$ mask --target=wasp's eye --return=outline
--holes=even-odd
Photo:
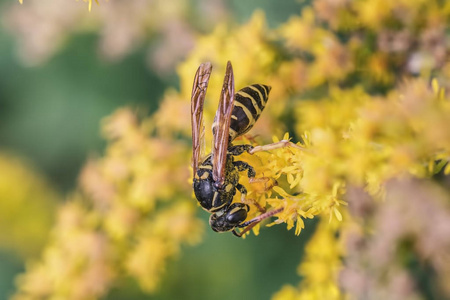
[[[240,209],[235,209],[228,213],[227,217],[226,217],[228,222],[231,224],[238,224],[242,222],[246,219],[247,215],[247,210],[246,210],[242,208],[238,208]]]

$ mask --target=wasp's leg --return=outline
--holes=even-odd
[[[232,230],[232,232],[235,236],[240,237],[241,237],[246,233],[251,230],[251,229],[257,225],[257,223],[252,223],[252,224],[248,226],[243,230],[240,232],[239,232],[235,229]]]
[[[227,151],[232,155],[235,156],[243,154],[245,152],[250,152],[253,148],[253,146],[246,144],[242,145],[238,145],[229,147]]]
[[[276,214],[282,212],[284,208],[282,207],[283,208],[276,209],[265,213],[261,215],[239,225],[237,227],[241,228],[245,227],[247,228],[243,229],[241,232],[237,232],[234,228],[233,233],[234,235],[240,237],[250,230],[260,222],[265,219],[271,217]]]
[[[246,199],[247,191],[245,187],[243,185],[240,184],[236,185],[236,187],[240,192],[241,194],[241,202],[244,203],[248,203]],[[259,203],[254,200],[250,200],[256,207],[261,213],[265,213],[266,211],[267,210],[259,205]]]
[[[276,214],[282,212],[284,208],[282,207],[265,213],[258,216],[250,220],[239,225],[240,228],[248,226],[254,223],[256,223],[256,224],[267,218],[271,217]]]
[[[237,188],[241,194],[247,194],[247,190],[243,185],[238,183],[236,186],[236,190]]]
[[[254,168],[247,163],[242,161],[234,161],[233,164],[238,170],[239,171],[243,171],[247,170],[249,179],[250,178],[254,178],[256,174]]]
[[[245,198],[247,194],[247,190],[243,185],[238,183],[236,186],[236,188],[241,194],[241,202],[245,203]]]
[[[268,151],[286,147],[291,147],[299,149],[304,151],[308,151],[307,149],[301,146],[291,142],[287,140],[282,140],[280,141],[275,143],[259,146],[254,147],[248,150],[249,154],[254,154],[255,152],[264,151]]]

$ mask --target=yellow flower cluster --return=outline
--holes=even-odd
[[[255,199],[262,207],[270,206],[274,209],[285,207],[276,223],[286,222],[289,229],[293,227],[293,222],[297,221],[296,235],[304,227],[301,218],[310,218],[323,212],[342,220],[338,205],[347,204],[342,200],[347,184],[363,186],[373,196],[382,196],[383,192],[382,185],[389,179],[409,174],[421,177],[430,177],[446,166],[444,174],[450,173],[450,168],[447,163],[450,156],[449,132],[450,124],[450,104],[435,83],[435,93],[420,81],[413,81],[405,84],[398,92],[394,92],[386,98],[371,98],[358,88],[350,91],[332,89],[328,98],[321,101],[321,106],[315,101],[303,101],[298,104],[298,114],[302,122],[297,125],[298,132],[303,132],[303,149],[288,147],[264,153],[257,153],[253,155],[243,155],[244,159],[256,167],[257,174],[263,179],[264,187],[257,181],[246,185],[250,187],[248,196]],[[275,191],[282,199],[269,198]],[[286,190],[274,182],[286,182]],[[342,107],[349,107],[344,112],[338,113]],[[287,134],[284,139],[290,139]]]
[[[82,198],[78,195],[73,197],[59,210],[57,225],[52,232],[51,243],[45,248],[41,261],[28,264],[26,273],[18,277],[17,282],[20,289],[12,299],[93,299],[105,293],[110,286],[111,280],[115,274],[112,263],[112,246],[105,234],[96,230],[99,219],[95,212],[83,206]]]
[[[289,229],[295,226],[297,235],[304,226],[303,219],[321,215],[333,224],[349,214],[341,205],[346,205],[346,191],[349,186],[360,186],[376,199],[383,199],[385,182],[391,179],[412,176],[427,178],[439,173],[445,165],[444,175],[449,173],[450,146],[449,142],[450,115],[449,102],[435,80],[431,89],[426,76],[422,79],[407,79],[410,75],[427,74],[432,69],[442,85],[446,86],[450,64],[442,57],[442,48],[446,49],[442,30],[449,11],[446,3],[415,1],[401,4],[401,8],[394,3],[396,11],[381,9],[384,14],[382,20],[363,13],[360,21],[356,12],[385,5],[383,1],[314,1],[313,8],[304,8],[300,16],[295,16],[275,30],[265,30],[263,16],[257,12],[248,24],[237,29],[218,28],[213,34],[199,39],[197,48],[179,68],[182,89],[179,101],[186,102],[191,87],[192,73],[200,62],[208,60],[221,69],[227,60],[233,61],[237,88],[255,82],[273,85],[266,110],[250,134],[257,136],[258,143],[248,137],[236,143],[265,144],[268,136],[280,136],[285,128],[295,128],[289,133],[301,148],[291,147],[241,156],[256,168],[258,179],[249,181],[242,175],[242,182],[249,190],[247,202],[251,207],[249,219],[260,213],[261,206],[269,211],[284,207],[274,224],[285,222]],[[338,288],[337,273],[341,253],[334,247],[329,248],[336,250],[329,262],[323,257],[317,258],[330,273],[327,283],[312,284],[315,274],[305,261],[300,267],[306,275],[304,292],[290,289],[288,293],[302,299],[323,299],[324,295],[313,292],[320,290],[329,291],[328,298],[337,299],[344,297]],[[213,73],[205,106],[206,120],[211,121],[217,106],[209,101],[210,97],[217,99],[223,72]],[[320,250],[320,238],[310,240],[310,248]],[[337,222],[333,230],[338,233],[344,222]],[[396,22],[403,25],[403,29],[389,28]],[[279,51],[280,36],[286,53]],[[294,297],[280,295],[278,299],[290,299]],[[331,231],[322,224],[319,230]],[[337,243],[337,239],[329,239],[330,243]],[[325,30],[323,22],[331,26]],[[266,65],[265,58],[273,59]],[[254,227],[256,235],[260,228]]]
[[[337,220],[330,223],[326,220],[322,219],[309,243],[306,247],[304,256],[302,262],[297,271],[304,279],[297,288],[290,285],[285,285],[280,291],[273,295],[272,300],[304,300],[327,299],[334,300],[345,299],[340,291],[337,281],[342,264],[341,259],[343,251],[336,234],[339,230],[341,226]]]
[[[195,217],[197,210],[195,202],[191,198],[191,189],[187,183],[190,152],[188,144],[181,142],[176,145],[160,137],[148,138],[149,129],[145,122],[138,121],[137,117],[128,109],[121,109],[107,119],[103,127],[105,136],[109,139],[110,143],[106,150],[105,156],[100,159],[92,159],[83,170],[80,179],[80,189],[62,208],[50,241],[40,262],[28,265],[26,274],[19,276],[19,290],[13,299],[95,299],[106,294],[113,282],[121,275],[119,270],[125,270],[126,274],[136,279],[144,291],[153,292],[163,277],[167,261],[178,256],[182,244],[192,245],[199,242],[203,231],[203,223]]]
[[[237,88],[255,82],[267,83],[273,86],[267,108],[250,134],[265,137],[272,135],[279,136],[286,123],[282,118],[286,113],[286,109],[293,108],[296,134],[302,141],[303,151],[289,147],[266,153],[257,153],[252,156],[243,155],[243,159],[255,166],[258,175],[270,188],[262,192],[260,183],[246,183],[246,178],[242,178],[245,185],[249,187],[249,199],[268,209],[285,208],[276,223],[286,222],[291,229],[297,221],[295,233],[299,234],[303,224],[302,218],[309,218],[324,213],[330,218],[343,219],[339,206],[345,204],[344,197],[346,185],[353,184],[365,186],[373,195],[382,193],[382,185],[387,179],[406,173],[422,172],[436,159],[445,159],[447,154],[442,152],[441,140],[446,130],[438,130],[442,136],[435,140],[425,137],[428,132],[438,133],[433,129],[436,124],[428,122],[428,118],[441,122],[441,129],[448,127],[446,100],[438,100],[420,80],[403,84],[399,91],[394,91],[386,97],[374,96],[367,92],[363,82],[350,88],[339,87],[337,83],[352,75],[359,54],[365,46],[362,39],[350,38],[345,45],[338,38],[338,34],[320,27],[313,9],[305,8],[301,17],[294,17],[284,25],[272,32],[265,27],[263,15],[257,12],[247,25],[241,27],[237,30],[220,27],[214,33],[199,40],[197,48],[179,68],[181,80],[181,94],[172,93],[163,101],[159,119],[164,121],[164,127],[189,135],[188,129],[184,126],[188,121],[187,114],[183,120],[166,118],[175,106],[187,108],[193,72],[201,61],[209,60],[222,71],[226,59],[232,59],[235,71]],[[223,72],[213,72],[205,105],[206,124],[211,123],[217,103],[208,99],[217,99],[222,81]],[[285,39],[287,49],[307,52],[315,58],[311,61],[280,57],[273,45],[279,35]],[[309,90],[315,90],[324,96],[307,101],[292,101],[293,96]],[[426,102],[417,112],[429,111],[430,116],[406,113],[411,102]],[[430,124],[424,128],[413,128],[413,123]],[[258,205],[253,205],[250,217],[258,213]],[[302,85],[296,85],[297,76],[302,76]],[[407,150],[408,143],[413,143],[416,148]],[[396,136],[410,137],[410,140],[401,140]],[[407,157],[408,151],[417,156]],[[432,147],[433,141],[440,144]],[[416,135],[421,136],[424,140],[417,139]],[[274,63],[277,54],[280,59]],[[264,143],[263,137],[258,144]],[[307,73],[295,76],[301,72]],[[277,197],[273,198],[273,191]]]
[[[61,197],[49,183],[35,170],[31,167],[29,163],[14,155],[4,152],[0,153],[0,189],[0,233],[0,247],[23,257],[36,257],[41,250],[48,236],[48,232],[53,224],[54,214],[57,204]]]
[[[345,196],[333,197],[336,193],[336,189],[348,185],[364,187],[367,193],[377,199],[384,198],[386,182],[393,178],[402,178],[412,176],[427,178],[439,173],[450,174],[450,132],[450,100],[444,98],[442,92],[433,81],[434,92],[421,81],[413,81],[404,84],[399,90],[384,98],[368,99],[364,102],[361,97],[355,97],[356,101],[347,101],[343,95],[330,101],[322,101],[319,106],[315,101],[299,103],[299,111],[303,117],[299,130],[306,128],[315,128],[310,135],[310,145],[308,149],[313,155],[302,155],[301,163],[302,177],[300,181],[301,190],[306,193],[300,198],[303,202],[310,195],[327,195],[335,200],[337,205],[346,203],[336,199],[341,199]],[[314,238],[309,242],[308,247],[314,248],[314,257],[319,256],[317,263],[323,263],[327,271],[333,274],[327,282],[315,281],[324,268],[308,263],[308,252],[300,267],[305,278],[302,282],[299,290],[285,286],[273,299],[340,299],[344,297],[339,291],[337,284],[337,268],[340,264],[339,255],[340,251],[329,250],[328,254],[334,253],[337,257],[331,262],[319,255],[324,248],[333,248],[329,245],[323,245]],[[320,118],[317,110],[331,113],[340,111],[340,107],[349,107],[351,112],[343,113],[325,120]],[[285,211],[297,207],[298,203],[287,202]],[[293,199],[289,194],[279,193],[286,199]],[[342,220],[339,211],[335,210],[336,219]],[[315,236],[320,236],[323,228],[322,224]],[[345,224],[337,224],[341,229]],[[338,244],[336,239],[333,246]],[[343,214],[347,215],[346,209]]]
[[[340,245],[338,235],[351,216],[346,207],[349,189],[356,187],[367,192],[375,201],[384,198],[386,182],[393,178],[412,177],[429,178],[439,173],[450,174],[450,101],[439,86],[447,87],[450,68],[445,30],[450,10],[446,2],[420,0],[392,2],[386,0],[350,1],[318,0],[275,30],[267,28],[263,14],[257,11],[247,24],[234,27],[219,26],[211,34],[198,38],[196,47],[179,67],[180,91],[168,90],[158,110],[153,116],[140,120],[128,110],[119,110],[105,122],[103,130],[110,143],[104,157],[89,162],[81,176],[81,193],[62,210],[70,215],[58,223],[55,235],[42,263],[30,268],[22,277],[17,299],[33,299],[33,295],[57,296],[78,299],[100,297],[118,275],[114,267],[118,265],[139,281],[143,289],[151,292],[157,287],[167,260],[178,255],[180,244],[199,242],[203,226],[194,213],[199,209],[189,184],[190,136],[190,97],[194,73],[201,62],[211,61],[214,67],[204,107],[205,124],[212,124],[216,109],[226,62],[232,60],[237,90],[254,82],[273,86],[267,106],[249,136],[238,138],[235,143],[248,143],[255,146],[267,144],[271,135],[275,144],[284,133],[286,147],[242,155],[242,159],[254,166],[257,174],[256,179],[240,178],[248,190],[247,202],[251,207],[249,219],[266,210],[283,209],[271,225],[283,223],[300,235],[305,218],[322,217],[315,235],[308,243],[305,259],[298,270],[304,278],[299,288],[284,287],[274,299],[343,299],[346,295],[337,282],[345,250]],[[67,250],[67,238],[87,241],[88,248]],[[57,281],[65,276],[83,288],[75,290]],[[60,267],[62,256],[67,251],[71,261]],[[100,282],[94,288],[89,280],[95,274]],[[206,146],[211,145],[212,133],[206,132]],[[429,86],[429,71],[438,79]],[[78,226],[65,225],[66,218]],[[358,224],[365,231],[366,223]]]
[[[304,226],[303,219],[307,218],[312,219],[315,215],[324,214],[328,215],[330,219],[334,216],[339,220],[343,218],[337,207],[345,202],[339,199],[342,192],[342,186],[337,182],[331,190],[320,194],[316,192],[311,192],[303,186],[307,181],[304,175],[305,163],[314,160],[315,155],[312,148],[307,133],[303,137],[303,145],[289,143],[289,136],[287,132],[280,142],[275,136],[273,140],[274,144],[285,143],[284,147],[274,150],[242,155],[242,159],[253,165],[258,176],[254,179],[249,179],[242,175],[241,179],[243,184],[248,187],[248,203],[251,207],[249,218],[256,217],[260,212],[258,207],[267,208],[273,210],[284,209],[277,215],[278,219],[268,226],[286,222],[288,230],[296,226],[295,234],[299,235]],[[256,234],[260,231],[258,226],[253,229]],[[252,143],[249,139],[244,143]]]
[[[444,99],[442,93],[436,95],[421,79],[405,83],[397,90],[384,97],[371,97],[364,95],[360,89],[349,91],[341,90],[331,91],[329,100],[322,101],[320,107],[314,101],[299,103],[298,110],[302,121],[296,128],[300,132],[314,128],[311,134],[314,153],[323,160],[306,167],[305,173],[311,174],[310,178],[318,178],[314,173],[327,174],[320,182],[314,182],[312,188],[323,191],[329,189],[339,178],[356,185],[366,185],[369,192],[373,195],[380,191],[380,185],[388,179],[409,173],[421,177],[429,177],[440,171],[439,169],[448,161],[450,146],[448,142],[450,121],[450,106],[448,99]],[[326,120],[318,115],[329,116]],[[349,108],[341,113],[342,107]],[[437,166],[434,161],[441,161]]]

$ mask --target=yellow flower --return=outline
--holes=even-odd
[[[111,245],[104,234],[95,230],[98,225],[98,216],[95,212],[89,211],[85,208],[79,195],[75,195],[59,212],[58,225],[52,233],[52,241],[45,250],[41,262],[27,265],[27,272],[19,276],[18,281],[20,288],[18,292],[13,298],[17,300],[32,297],[48,298],[57,297],[75,299],[85,299],[102,296],[109,289],[111,282],[115,275],[112,265]]]
[[[93,0],[83,0],[84,2],[88,2],[89,5],[88,6],[89,11],[91,11],[92,4]],[[95,0],[96,3],[99,4],[98,1],[99,0]]]
[[[104,131],[110,142],[102,158],[90,161],[82,172],[81,185],[83,196],[77,194],[62,207],[55,231],[40,263],[29,267],[19,281],[19,289],[14,299],[25,299],[29,296],[43,294],[43,298],[56,297],[67,299],[91,299],[103,296],[109,288],[112,280],[119,276],[116,272],[117,266],[128,271],[141,285],[144,290],[152,293],[157,288],[168,260],[176,257],[182,244],[196,244],[202,239],[203,223],[194,216],[198,208],[190,197],[191,189],[187,182],[188,176],[189,147],[183,142],[178,145],[169,142],[166,137],[155,136],[149,139],[149,128],[145,121],[140,121],[128,110],[120,109],[104,122]],[[43,269],[47,270],[46,276],[41,278]],[[162,204],[170,201],[170,205]]]
[[[164,271],[167,258],[173,255],[176,251],[173,247],[173,245],[167,242],[163,237],[155,236],[149,236],[147,237],[143,237],[138,243],[135,249],[130,254],[126,263],[126,269],[134,277],[138,278],[142,289],[152,292],[157,288],[159,281],[160,273]]]
[[[54,216],[60,197],[56,191],[44,177],[35,170],[32,167],[28,162],[14,155],[0,152],[0,190],[0,231],[4,233],[0,235],[0,246],[13,251],[21,256],[35,256],[40,252],[49,235],[49,231],[54,220]]]
[[[191,195],[189,161],[191,156],[189,103],[194,72],[201,62],[211,61],[214,67],[204,107],[204,116],[207,129],[213,120],[223,81],[225,64],[229,59],[233,62],[237,90],[254,82],[271,85],[272,89],[266,109],[249,135],[239,138],[235,142],[259,146],[267,144],[271,135],[275,144],[287,129],[295,131],[283,136],[285,147],[238,156],[256,169],[256,179],[240,176],[240,182],[249,190],[245,200],[237,196],[233,201],[245,201],[250,207],[248,220],[266,211],[281,210],[270,225],[285,223],[288,230],[295,228],[295,234],[300,234],[305,225],[304,220],[320,217],[319,224],[305,251],[306,257],[297,270],[304,278],[298,288],[286,285],[273,299],[343,299],[346,295],[339,289],[337,278],[344,252],[337,238],[350,216],[346,208],[346,190],[354,187],[364,190],[374,201],[385,200],[385,186],[391,179],[411,176],[429,178],[441,172],[450,173],[450,100],[434,80],[431,90],[426,77],[397,84],[414,72],[424,72],[425,66],[415,66],[416,49],[402,47],[392,56],[377,38],[386,27],[397,26],[413,28],[416,36],[412,42],[425,56],[434,58],[437,75],[445,79],[450,69],[445,60],[440,64],[446,45],[435,34],[448,18],[450,5],[420,0],[406,1],[369,0],[365,1],[344,1],[328,17],[326,9],[333,4],[323,2],[303,10],[301,16],[295,16],[275,30],[266,27],[264,14],[256,12],[247,24],[240,26],[219,25],[212,33],[198,38],[196,47],[178,68],[181,91],[168,90],[156,114],[140,120],[128,109],[119,110],[105,121],[103,128],[108,144],[103,157],[90,161],[83,172],[80,186],[83,194],[64,206],[51,243],[46,251],[41,263],[31,266],[19,282],[19,296],[39,295],[73,299],[101,297],[119,274],[115,268],[126,269],[146,291],[155,292],[168,261],[178,256],[182,244],[193,244],[201,240],[203,225],[195,216],[196,202]],[[211,130],[206,130],[206,147],[210,148],[212,137]],[[77,244],[67,249],[69,238]],[[332,25],[324,28],[322,17]],[[359,224],[361,230],[371,230],[364,224]],[[98,281],[97,287],[91,283],[93,277]],[[259,234],[259,225],[254,228],[254,234]],[[164,10],[177,9],[169,5]]]
[[[284,285],[281,290],[277,292],[273,295],[271,299],[274,300],[299,300],[299,294],[298,289],[292,286],[288,285]]]
[[[300,295],[305,295],[307,300],[308,295],[314,295],[313,299],[340,299],[342,297],[337,284],[338,274],[342,264],[340,256],[342,252],[335,236],[335,232],[339,228],[338,224],[330,224],[323,219],[319,224],[314,235],[309,242],[305,249],[305,258],[298,268],[298,273],[306,278],[300,285]]]
[[[315,23],[316,22],[314,12],[310,7],[305,7],[302,11],[302,15],[293,17],[285,24],[283,24],[279,30],[280,34],[286,41],[286,46],[291,47],[297,49],[304,49],[302,50],[310,49],[310,47],[316,45],[329,33],[325,30],[316,26]]]
[[[305,256],[298,268],[298,272],[303,278],[298,287],[289,286],[285,286],[271,298],[274,300],[287,300],[296,299],[300,300],[339,299],[344,299],[345,295],[340,290],[338,284],[338,276],[342,264],[341,259],[342,251],[336,237],[336,233],[340,226],[340,222],[327,222],[322,218],[313,236],[308,243],[305,249]]]
[[[181,243],[187,243],[193,245],[200,241],[203,231],[203,227],[200,221],[195,219],[195,212],[197,208],[192,201],[179,202],[167,209],[162,210],[157,214],[155,214],[155,219],[143,222],[141,222],[141,227],[135,234],[138,241],[136,246],[131,250],[126,263],[126,268],[131,275],[137,278],[142,288],[147,291],[151,292],[155,291],[166,268],[167,261],[176,257],[179,253]]]

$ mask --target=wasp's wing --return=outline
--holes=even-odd
[[[217,186],[221,186],[224,182],[225,176],[226,159],[228,146],[230,121],[234,103],[234,78],[233,71],[230,61],[227,65],[225,77],[220,97],[219,106],[215,116],[213,128],[214,133],[213,152],[212,150],[213,160],[213,178]]]
[[[198,167],[200,163],[201,150],[204,144],[204,135],[203,112],[204,101],[209,80],[212,68],[212,64],[208,62],[200,65],[197,71],[195,76],[192,90],[191,101],[191,119],[192,133],[193,153],[193,157],[192,161],[193,165],[193,173],[194,177],[196,176]]]

